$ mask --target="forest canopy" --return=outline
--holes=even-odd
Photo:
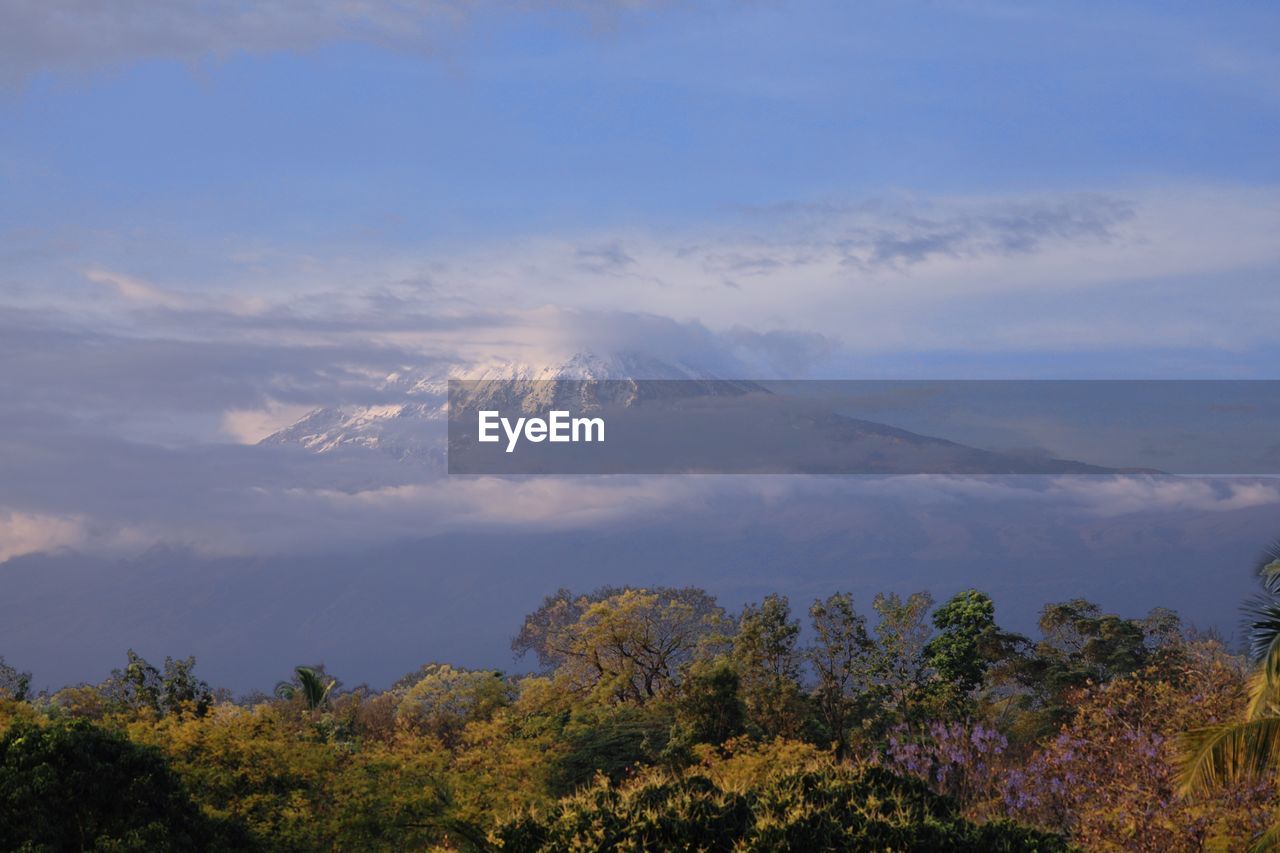
[[[1183,785],[1180,736],[1238,720],[1249,706],[1254,668],[1215,636],[1196,633],[1166,609],[1129,619],[1081,598],[1046,604],[1034,638],[1002,629],[990,596],[970,588],[937,603],[929,593],[878,595],[865,604],[842,592],[819,598],[798,612],[784,595],[769,595],[732,614],[701,588],[606,587],[589,592],[556,591],[518,625],[512,650],[537,669],[522,675],[429,662],[383,690],[346,686],[319,664],[297,666],[271,693],[235,698],[200,679],[193,658],[148,662],[131,650],[103,681],[34,694],[30,675],[0,659],[0,849],[721,850],[955,849],[960,850],[1158,850],[1246,846],[1269,826],[1277,803],[1273,777],[1257,774],[1235,786]]]

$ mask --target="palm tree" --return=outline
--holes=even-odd
[[[294,681],[281,681],[276,685],[275,696],[289,701],[299,694],[303,697],[309,710],[315,710],[328,702],[330,692],[337,683],[336,679],[328,678],[326,684],[326,677],[314,667],[299,666],[295,668],[296,675]]]
[[[1201,728],[1184,734],[1182,741],[1182,789],[1188,794],[1217,787],[1271,778],[1280,767],[1280,543],[1280,539],[1269,547],[1257,570],[1262,590],[1244,605],[1251,657],[1258,667],[1250,682],[1250,700],[1243,720]],[[1276,823],[1255,841],[1254,850],[1273,850],[1280,846],[1280,821]]]

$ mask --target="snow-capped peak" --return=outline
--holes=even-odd
[[[637,397],[636,380],[691,380],[706,384],[713,394],[722,381],[710,373],[682,363],[671,363],[630,351],[604,355],[591,352],[579,352],[562,361],[549,365],[503,359],[455,365],[448,369],[403,367],[389,373],[370,390],[386,400],[375,405],[333,406],[314,410],[293,424],[261,440],[264,445],[297,445],[321,453],[356,447],[379,450],[403,459],[444,461],[449,379],[467,380],[466,399],[467,405],[489,405],[532,413],[563,402],[587,410],[606,402],[630,405]]]

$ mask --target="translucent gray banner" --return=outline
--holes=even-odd
[[[817,381],[507,379],[449,381],[448,469],[451,474],[811,474],[1104,475],[1122,473],[1221,475],[1280,475],[1280,381],[1047,381],[863,380]]]

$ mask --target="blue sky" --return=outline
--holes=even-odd
[[[828,199],[861,199],[891,192],[962,195],[1139,188],[1169,184],[1270,185],[1280,178],[1274,143],[1280,112],[1280,69],[1274,47],[1280,12],[1257,4],[1130,4],[868,3],[639,4],[593,15],[558,9],[512,13],[484,7],[460,20],[429,21],[427,33],[394,41],[389,33],[349,26],[298,44],[288,31],[244,39],[257,49],[238,50],[235,30],[200,47],[157,44],[166,34],[120,32],[101,58],[32,59],[11,71],[0,105],[6,227],[85,232],[111,246],[107,232],[138,231],[159,241],[178,241],[196,256],[217,253],[218,241],[258,241],[289,246],[425,247],[452,241],[614,225],[671,228],[733,218],[743,207]]]
[[[33,428],[41,441],[122,441],[154,450],[253,442],[316,407],[377,403],[391,371],[456,369],[503,360],[548,364],[580,351],[634,350],[754,378],[1276,378],[1280,211],[1280,12],[1258,4],[799,2],[302,2],[152,4],[0,0],[0,382],[14,458],[39,455],[14,437]],[[92,519],[99,508],[14,491],[0,494],[0,517]]]
[[[351,389],[315,376],[502,358],[547,362],[583,349],[636,348],[760,377],[1276,377],[1280,210],[1280,11],[1261,4],[916,2],[458,2],[454,0],[155,4],[0,1],[0,300],[12,339],[50,329],[122,360],[114,372],[106,356],[92,395],[75,386],[52,346],[5,383],[17,397],[57,395],[123,432],[162,415],[170,437],[217,438],[228,412],[342,403]],[[151,394],[132,350],[139,340],[170,341],[212,387],[203,411],[178,410],[168,392]],[[258,370],[201,359],[204,353],[263,346]],[[88,400],[127,397],[131,417],[103,417]]]
[[[381,560],[374,549],[428,539],[361,593],[379,626],[404,577],[431,563],[432,537],[451,536],[458,554],[513,530],[555,546],[507,591],[508,617],[560,586],[582,543],[643,540],[608,581],[703,583],[737,601],[777,588],[803,598],[837,589],[988,587],[1025,627],[1044,600],[1084,594],[1131,613],[1159,603],[1183,607],[1192,620],[1228,628],[1250,582],[1247,561],[1273,532],[1280,491],[1275,480],[1060,478],[1032,484],[944,478],[733,480],[678,478],[454,482],[380,455],[318,456],[256,443],[319,407],[350,415],[404,400],[405,379],[505,364],[552,365],[576,353],[637,351],[743,378],[1280,378],[1280,7],[1258,3],[521,0],[189,0],[0,0],[0,561],[26,560],[0,623],[0,651],[71,680],[116,637],[151,656],[195,651],[233,673],[245,656],[227,644],[291,603],[219,572],[222,558],[269,559],[305,578],[317,549],[329,555],[330,576],[309,591],[338,613],[350,565]],[[489,595],[451,586],[435,622],[413,610],[395,630],[447,650],[463,636],[476,665],[503,666],[508,626],[470,615]],[[159,627],[111,615],[113,633],[98,632],[99,594],[74,574],[50,574],[38,555],[70,552],[128,562],[109,594],[147,604]],[[216,586],[215,626],[198,637],[174,601],[197,607]],[[386,645],[364,640],[345,649],[353,670],[383,658]],[[282,650],[262,666],[281,672],[310,652]],[[81,626],[51,646],[46,624]],[[811,552],[800,573],[773,559]],[[320,625],[298,649],[327,649]],[[1027,443],[1055,449],[1052,425]],[[575,563],[579,586],[599,573]]]

